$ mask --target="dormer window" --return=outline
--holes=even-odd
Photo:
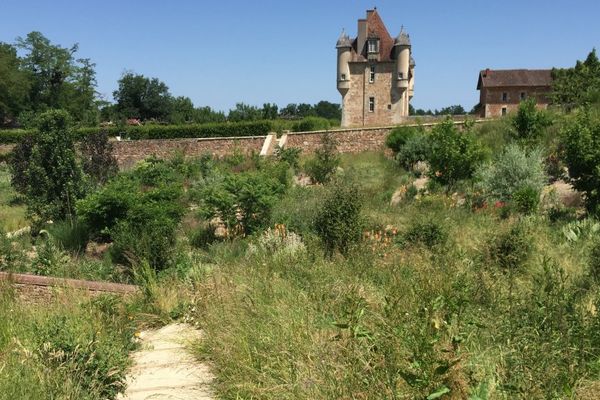
[[[369,39],[368,42],[368,53],[379,53],[379,39]]]

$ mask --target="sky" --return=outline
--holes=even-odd
[[[600,49],[600,0],[497,0],[411,1],[389,0],[312,0],[280,1],[271,0],[161,1],[154,0],[132,1],[0,0],[0,41],[11,43],[32,31],[40,31],[55,44],[67,47],[79,43],[78,57],[89,58],[96,63],[98,91],[109,101],[120,77],[126,70],[163,80],[174,96],[189,96],[196,106],[207,106],[226,111],[239,102],[260,106],[268,101],[282,107],[289,103],[314,103],[323,100],[340,103],[341,99],[336,89],[336,42],[343,27],[352,37],[357,35],[357,19],[365,17],[366,10],[376,7],[392,36],[396,37],[402,24],[411,36],[413,55],[416,61],[414,108],[433,109],[461,103],[468,110],[479,101],[476,86],[479,71],[486,68],[499,69],[569,67],[578,59],[584,59],[593,47]]]

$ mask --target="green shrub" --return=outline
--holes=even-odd
[[[302,149],[300,148],[284,148],[277,146],[274,153],[275,157],[278,161],[287,162],[293,169],[298,169],[299,165],[299,160]]]
[[[82,167],[83,171],[91,178],[96,185],[103,185],[112,177],[116,175],[118,171],[118,166],[116,158],[113,151],[113,147],[109,140],[108,135],[106,131],[97,131],[89,134],[82,138],[79,148]]]
[[[498,266],[504,269],[509,269],[514,270],[521,266],[528,258],[532,250],[531,239],[521,224],[516,224],[507,231],[497,233],[491,240],[488,245],[488,255],[491,261]]]
[[[589,212],[595,213],[600,211],[600,122],[600,118],[594,118],[589,111],[580,112],[572,122],[566,127],[562,133],[562,140],[564,144],[565,152],[565,161],[567,165],[571,182],[574,188],[581,192],[585,193],[586,201],[586,206]]]
[[[429,142],[427,136],[424,134],[416,134],[408,139],[402,148],[398,152],[396,155],[397,162],[403,167],[408,170],[412,168],[417,162],[427,160],[429,156]]]
[[[542,158],[542,154],[539,149],[527,150],[515,144],[510,144],[490,163],[481,166],[477,171],[476,175],[479,181],[479,185],[484,192],[490,199],[508,202],[513,199],[517,192],[521,192],[521,200],[525,200],[522,196],[528,192],[532,192],[530,198],[537,197],[538,199],[542,189],[547,182],[547,177],[545,173]]]
[[[340,159],[337,150],[337,140],[329,133],[325,133],[322,138],[321,146],[315,150],[315,156],[307,161],[304,166],[305,171],[311,178],[314,183],[326,183],[331,179],[340,163]]]
[[[294,123],[292,128],[294,132],[303,132],[323,130],[328,130],[330,127],[330,123],[328,119],[319,117],[307,117]]]
[[[540,138],[545,128],[551,124],[549,117],[544,110],[538,110],[536,106],[536,101],[535,97],[530,97],[520,103],[517,114],[513,118],[512,123],[514,131],[513,136],[517,139],[533,142]]]
[[[333,183],[326,193],[322,204],[319,208],[315,218],[314,226],[314,230],[323,243],[326,254],[330,256],[337,250],[343,255],[347,255],[352,245],[359,242],[362,236],[362,231],[363,223],[361,214],[362,206],[362,199],[357,186],[354,183],[340,180]]]
[[[459,131],[450,118],[434,127],[430,136],[430,150],[428,156],[428,161],[431,169],[430,173],[431,179],[446,185],[452,185],[461,180],[470,178],[473,174],[482,157],[482,150],[472,136],[468,126],[464,132]]]
[[[414,127],[404,126],[400,126],[393,129],[386,138],[385,145],[389,148],[395,153],[398,153],[412,137],[422,134],[422,129]]]
[[[192,247],[200,249],[206,249],[210,244],[214,243],[217,239],[215,235],[215,228],[209,224],[205,223],[195,228],[188,236],[190,244]]]
[[[536,212],[538,208],[540,197],[540,193],[538,189],[527,186],[523,186],[525,187],[520,188],[514,193],[512,198],[515,209],[519,212],[525,214],[532,214]]]
[[[419,243],[424,245],[429,248],[432,248],[436,246],[445,244],[448,239],[448,234],[445,228],[438,222],[433,220],[417,221],[411,225],[403,236],[404,241],[408,243],[415,244]]]

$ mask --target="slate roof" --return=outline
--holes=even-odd
[[[506,87],[515,86],[525,87],[529,86],[536,87],[551,86],[552,82],[551,70],[531,70],[525,69],[503,70],[493,70],[488,69],[480,71],[477,87],[478,91],[483,87]]]

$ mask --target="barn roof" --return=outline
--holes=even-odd
[[[522,87],[533,86],[537,87],[542,86],[551,86],[552,82],[551,70],[547,69],[531,70],[527,69],[495,70],[488,69],[480,71],[477,87],[478,91],[483,87],[502,87],[517,86]]]

